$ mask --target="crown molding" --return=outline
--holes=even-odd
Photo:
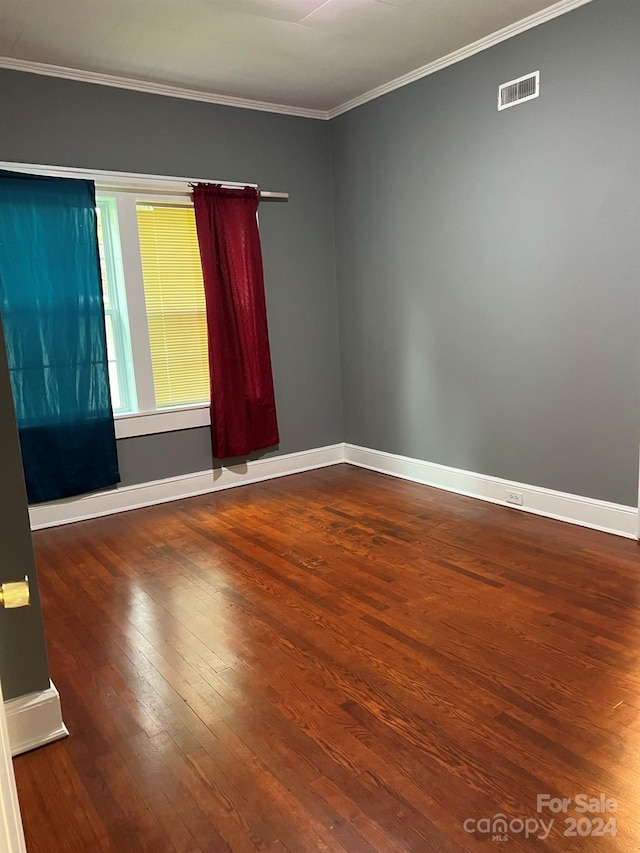
[[[90,71],[0,56],[0,68],[106,86],[153,94],[226,106],[281,114],[299,117],[327,120],[329,116],[327,111],[278,104],[217,94],[149,81]]]
[[[556,4],[493,33],[475,42],[373,89],[327,111],[272,103],[228,96],[138,79],[0,56],[0,68],[153,94],[226,106],[322,120],[329,120],[377,98],[470,57],[491,47],[586,4],[593,0],[561,0]]]
[[[493,46],[569,12],[592,1],[593,0],[561,0],[559,2],[462,48],[371,90],[328,111],[327,118],[332,119],[357,107],[447,67],[462,61]]]

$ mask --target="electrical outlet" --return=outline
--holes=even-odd
[[[507,492],[506,499],[507,503],[516,504],[514,505],[523,506],[523,493],[508,490]]]

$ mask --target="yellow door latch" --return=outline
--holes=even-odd
[[[0,606],[9,609],[24,607],[30,605],[30,596],[29,579],[26,575],[22,581],[5,583],[0,585]]]

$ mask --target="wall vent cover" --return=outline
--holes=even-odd
[[[539,96],[540,71],[537,71],[500,85],[498,95],[498,110],[502,110],[530,100]]]

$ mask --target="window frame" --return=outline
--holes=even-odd
[[[103,239],[104,260],[109,291],[109,306],[105,306],[105,319],[110,316],[112,321],[111,326],[115,351],[120,397],[124,404],[113,410],[115,418],[138,410],[136,386],[128,356],[131,351],[131,345],[125,282],[115,201],[111,204],[111,196],[103,195],[96,192],[96,205],[100,212],[100,216]]]
[[[156,407],[153,372],[146,305],[136,206],[140,204],[165,204],[193,207],[192,197],[188,192],[168,194],[152,190],[144,190],[138,187],[114,189],[96,186],[97,200],[114,199],[117,213],[123,275],[128,315],[134,385],[137,392],[137,411],[114,412],[117,439],[210,425],[210,400],[173,407]]]

